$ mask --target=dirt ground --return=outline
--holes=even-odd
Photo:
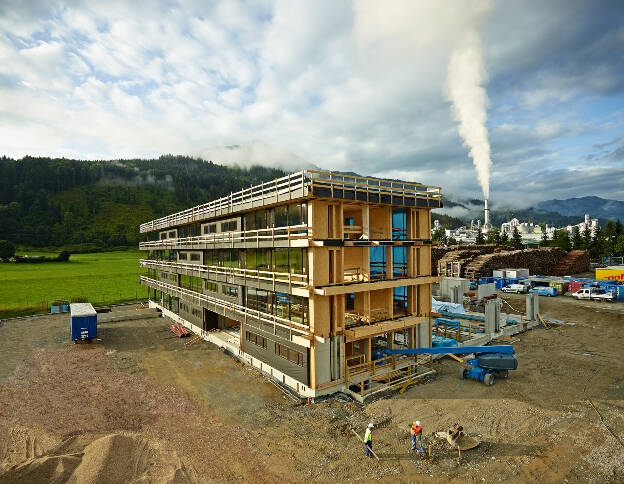
[[[521,333],[513,344],[519,360],[519,369],[491,387],[458,377],[458,363],[447,358],[436,363],[437,376],[398,394],[362,405],[330,399],[310,406],[294,402],[256,371],[244,366],[210,344],[173,338],[162,318],[104,323],[99,328],[101,341],[88,345],[70,344],[67,314],[3,322],[0,332],[0,482],[301,482],[305,481],[462,482],[623,482],[624,453],[624,305],[576,301],[566,297],[540,298],[541,314],[570,323]],[[433,431],[444,430],[453,423],[462,423],[466,432],[482,443],[459,456],[448,445],[431,437]],[[418,418],[424,426],[424,444],[432,449],[431,461],[410,451],[409,423]],[[353,428],[362,435],[368,422],[374,422],[373,442],[380,461],[364,458],[363,446],[348,429]],[[505,296],[515,309],[524,310],[523,296]]]

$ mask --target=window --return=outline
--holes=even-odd
[[[190,256],[190,260],[193,261],[200,261],[201,258],[199,253],[191,253]]]
[[[301,323],[307,323],[309,318],[308,313],[308,299],[300,296],[290,295],[290,317],[291,321]]]
[[[349,310],[354,310],[355,306],[355,297],[354,293],[348,293],[345,295],[346,301],[346,309]]]
[[[218,291],[218,286],[216,283],[208,281],[205,281],[205,288],[207,291],[216,292]]]
[[[237,227],[236,219],[232,221],[224,222],[221,223],[221,232],[223,232],[236,231]]]
[[[222,293],[227,296],[232,297],[237,297],[238,295],[238,287],[234,286],[227,285],[223,285],[222,288]]]
[[[160,233],[160,240],[166,240],[167,238],[167,232],[164,232]]]
[[[168,233],[168,237],[169,239],[173,238],[176,238],[176,231],[171,231]]]
[[[184,260],[184,261],[188,260],[187,257],[187,253],[181,252],[178,255],[178,259],[180,260]]]
[[[279,356],[292,362],[302,367],[304,363],[303,354],[299,352],[277,343],[275,343],[275,353]]]
[[[218,232],[217,231],[217,227],[216,223],[211,224],[205,225],[203,227],[203,233],[204,235],[214,233]]]
[[[247,341],[251,343],[264,349],[268,348],[267,347],[267,343],[266,338],[263,337],[257,334],[253,333],[249,331],[246,331],[246,341]]]
[[[275,227],[284,227],[288,225],[288,207],[285,205],[275,207],[274,215],[275,219]]]

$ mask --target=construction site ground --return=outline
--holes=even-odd
[[[254,482],[355,481],[410,482],[623,482],[624,453],[624,305],[577,301],[567,297],[540,298],[541,314],[570,324],[528,331],[512,338],[520,368],[490,388],[476,381],[458,379],[458,363],[448,357],[436,363],[437,376],[397,394],[361,405],[332,398],[313,405],[295,401],[258,373],[203,341],[188,345],[189,338],[174,338],[163,317],[100,324],[100,340],[91,344],[70,344],[68,315],[52,315],[3,322],[0,332],[0,483],[11,482]],[[456,422],[462,425],[467,433],[481,441],[479,446],[460,455],[430,433],[446,429]],[[417,418],[423,423],[425,448],[431,444],[432,460],[410,452],[409,424]],[[362,436],[367,423],[374,422],[374,449],[381,460],[365,458],[363,446],[350,431],[352,427]],[[524,310],[523,296],[505,296],[513,307]]]

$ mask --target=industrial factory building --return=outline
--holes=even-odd
[[[379,358],[379,349],[426,347],[431,346],[431,284],[439,279],[431,276],[430,210],[441,206],[440,188],[405,182],[307,170],[236,192],[229,196],[140,225],[140,230],[149,236],[139,247],[147,253],[141,264],[148,272],[140,281],[148,286],[150,305],[203,338],[217,344],[242,361],[257,368],[300,395],[312,398],[342,390],[362,397],[429,371],[430,356],[397,356]]]

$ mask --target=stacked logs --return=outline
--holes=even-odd
[[[483,254],[490,254],[496,252],[514,250],[509,246],[485,245],[458,245],[446,247],[438,246],[433,246],[431,250],[431,266],[433,275],[445,275],[438,272],[438,267],[445,268],[446,262],[457,261],[461,262],[461,277],[464,277],[465,266],[476,257]]]
[[[566,255],[554,268],[551,275],[561,276],[575,274],[579,274],[585,272],[589,272],[591,269],[590,259],[587,251],[581,250],[573,250]]]
[[[508,268],[529,268],[530,274],[549,275],[553,275],[554,268],[565,258],[566,252],[559,248],[542,248],[536,249],[516,250],[489,254],[480,255],[465,266],[464,277],[475,281],[482,277],[492,277],[492,270]]]

